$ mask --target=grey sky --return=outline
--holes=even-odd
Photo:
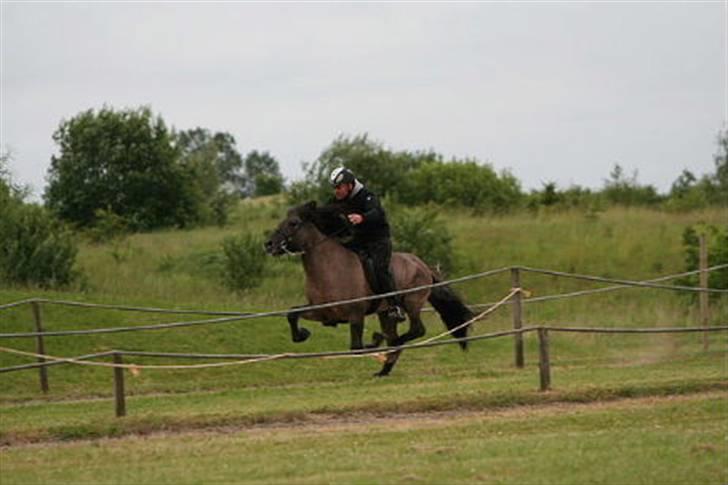
[[[717,132],[726,124],[727,2],[477,3],[18,3],[1,2],[1,54],[0,145],[12,150],[15,177],[41,193],[55,145],[50,137],[61,121],[89,108],[149,106],[177,130],[200,126],[233,134],[243,155],[253,149],[271,151],[289,180],[302,177],[301,161],[312,161],[337,135],[366,133],[393,149],[433,149],[447,157],[473,157],[514,173],[527,189],[540,187],[545,181],[599,188],[615,163],[639,172],[639,180],[665,192],[685,167],[699,175],[712,171]]]

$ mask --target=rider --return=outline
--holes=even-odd
[[[352,225],[353,239],[345,244],[346,247],[356,252],[362,260],[365,266],[365,272],[369,275],[367,279],[370,283],[375,294],[392,292],[396,290],[390,267],[392,248],[390,233],[390,228],[386,215],[375,194],[369,191],[355,176],[348,168],[338,167],[330,173],[330,182],[334,190],[334,198],[331,202],[340,208]],[[395,321],[404,321],[405,317],[401,304],[401,299],[399,294],[388,298],[390,306],[384,314]]]

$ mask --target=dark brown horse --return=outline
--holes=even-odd
[[[333,235],[340,233],[344,227],[340,217],[329,207],[317,207],[314,201],[291,209],[265,244],[267,252],[273,256],[301,253],[305,274],[305,290],[308,306],[338,301],[355,299],[373,295],[358,255],[343,246]],[[397,332],[397,324],[379,314],[382,334],[375,333],[371,347],[379,346],[384,338],[389,346],[400,346],[425,334],[425,328],[420,317],[421,310],[426,301],[430,302],[450,330],[471,319],[473,314],[447,285],[424,289],[402,295],[404,308],[410,323],[408,331],[399,336]],[[379,312],[387,303],[383,300],[369,300],[306,311],[297,310],[295,306],[287,316],[294,342],[303,342],[311,335],[307,329],[298,326],[299,318],[321,322],[325,325],[336,325],[340,323],[350,323],[351,349],[362,349],[365,315]],[[413,254],[396,252],[392,256],[391,269],[398,290],[430,285],[439,281],[438,276],[423,261]],[[389,353],[379,376],[389,375],[399,356],[399,352]],[[467,336],[467,326],[454,331],[454,336],[458,338]],[[467,342],[460,342],[461,346],[465,351]]]

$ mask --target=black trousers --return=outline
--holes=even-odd
[[[388,238],[385,238],[366,243],[361,243],[349,247],[358,254],[364,266],[367,279],[375,294],[388,293],[396,290],[394,279],[390,269],[392,250],[391,240]],[[400,295],[396,295],[386,299],[392,304],[400,305],[401,299]]]

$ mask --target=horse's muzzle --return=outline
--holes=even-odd
[[[264,247],[267,254],[274,256],[280,255],[284,253],[280,243],[278,245],[271,240],[269,240],[264,243]]]

